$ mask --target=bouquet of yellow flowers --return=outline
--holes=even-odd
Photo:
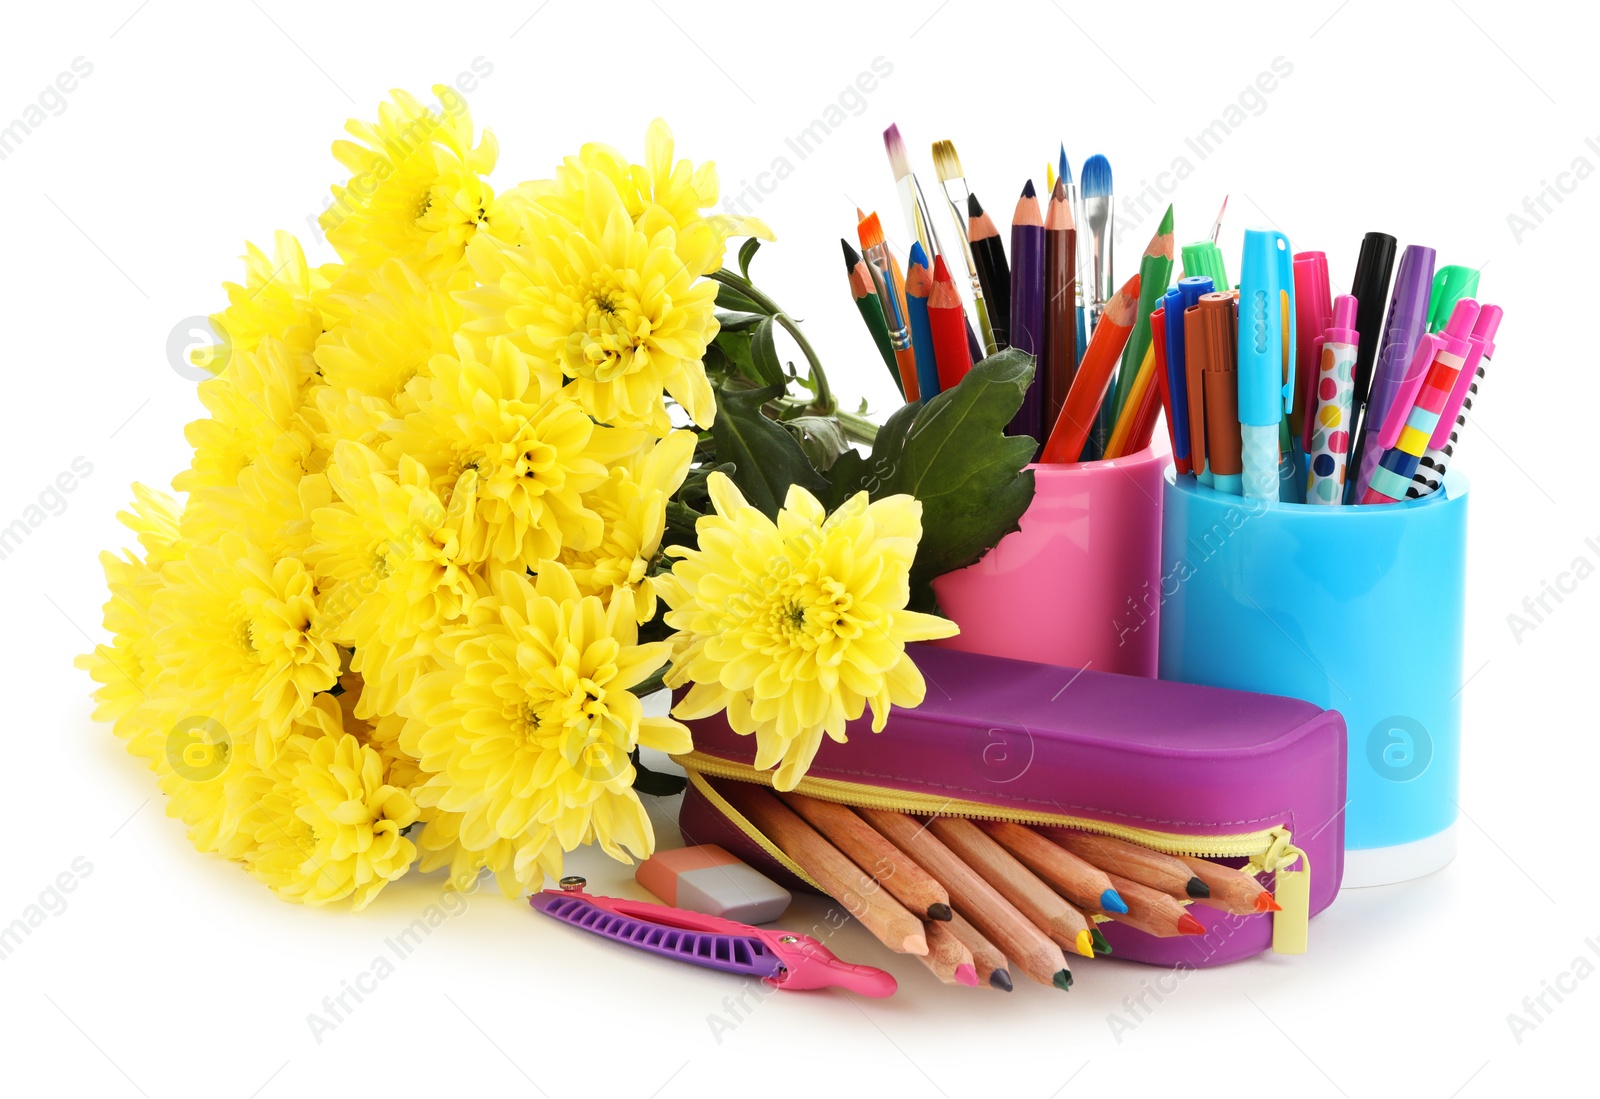
[[[651,854],[654,835],[638,794],[671,787],[638,764],[638,748],[689,751],[690,731],[673,717],[646,715],[640,699],[665,687],[678,689],[678,717],[726,712],[787,789],[804,773],[824,734],[843,741],[846,720],[921,703],[925,685],[903,646],[956,631],[934,612],[931,577],[974,561],[1017,523],[1031,496],[1030,441],[1001,435],[1032,373],[1026,356],[996,355],[936,399],[903,407],[881,429],[840,407],[800,326],[749,281],[749,263],[770,232],[759,220],[706,213],[719,195],[714,167],[677,160],[666,124],[651,124],[641,165],[603,144],[586,145],[547,178],[497,192],[488,181],[498,150],[451,88],[432,106],[396,91],[373,122],[351,121],[333,153],[351,173],[320,220],[340,262],[312,267],[292,235],[279,233],[271,256],[250,246],[244,284],[226,284],[229,306],[211,318],[220,342],[196,354],[205,417],[186,428],[194,459],[172,482],[184,502],[137,484],[126,522],[141,548],[101,556],[111,596],[103,615],[110,640],[78,660],[98,684],[96,713],[152,771],[196,848],[235,860],[288,901],[362,905],[410,868],[445,868],[462,888],[488,867],[509,896],[540,886],[576,845],[596,842],[619,860]],[[802,370],[779,360],[775,329],[789,331],[808,360]],[[737,274],[722,265],[732,236],[745,236]]]

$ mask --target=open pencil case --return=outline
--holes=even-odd
[[[1166,853],[1206,857],[1274,876],[1270,884],[1282,912],[1244,917],[1195,903],[1187,910],[1207,928],[1205,934],[1158,938],[1114,921],[1099,924],[1117,957],[1161,965],[1207,966],[1229,962],[1268,950],[1293,954],[1305,950],[1307,920],[1333,901],[1342,875],[1347,736],[1342,716],[1305,701],[1026,662],[913,644],[907,649],[928,682],[922,706],[893,711],[882,733],[872,734],[868,717],[851,723],[846,744],[825,740],[797,791],[819,799],[925,816],[937,814],[1064,826],[1123,838]],[[755,737],[737,735],[721,715],[691,722],[695,751],[674,758],[689,774],[679,825],[691,843],[717,843],[791,886],[821,890],[717,792],[722,783],[742,781],[771,785],[772,773],[753,768]]]

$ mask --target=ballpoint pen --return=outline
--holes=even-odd
[[[1237,372],[1239,389],[1237,401],[1242,440],[1243,494],[1256,499],[1279,500],[1279,425],[1291,406],[1295,375],[1292,334],[1295,329],[1294,277],[1292,255],[1287,237],[1277,230],[1245,230],[1239,297]]]
[[[1474,328],[1473,337],[1483,342],[1483,351],[1479,357],[1448,438],[1441,446],[1430,446],[1420,461],[1407,494],[1409,498],[1417,498],[1438,490],[1442,485],[1446,471],[1484,380],[1488,363],[1493,357],[1497,331],[1503,315],[1501,308],[1495,305],[1482,305]]]
[[[1440,333],[1424,336],[1373,442],[1383,449],[1369,485],[1363,495],[1362,504],[1391,503],[1406,497],[1420,457],[1430,445],[1440,445],[1447,437],[1485,345],[1483,340],[1471,336],[1481,306],[1473,299],[1461,299],[1452,312],[1451,319]]]
[[[1425,246],[1408,245],[1402,254],[1395,276],[1391,300],[1383,325],[1383,333],[1371,374],[1371,384],[1364,416],[1351,456],[1351,469],[1347,475],[1347,502],[1356,503],[1362,499],[1379,459],[1381,450],[1372,439],[1387,421],[1390,406],[1407,376],[1406,371],[1418,341],[1425,331],[1435,258],[1434,249]]]
[[[1334,303],[1331,324],[1315,342],[1318,364],[1313,372],[1301,445],[1307,460],[1305,503],[1336,506],[1342,502],[1350,440],[1354,367],[1358,349],[1358,334],[1354,327],[1359,305],[1354,297],[1342,294]]]
[[[841,961],[819,941],[805,934],[760,928],[717,917],[656,904],[586,894],[584,877],[562,877],[559,889],[537,892],[528,899],[535,910],[585,931],[654,954],[705,967],[759,978],[764,984],[783,991],[837,987],[876,999],[892,995],[898,986],[892,975],[876,968]]]

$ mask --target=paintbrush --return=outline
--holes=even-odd
[[[896,124],[891,124],[884,132],[884,141],[896,182],[911,238],[921,243],[925,254],[929,257],[942,253],[942,248],[919,183],[910,167],[908,153]]]
[[[1220,235],[1220,231],[1229,196],[1225,195],[1220,209],[1216,217],[1210,237],[1211,243],[1216,244]]]
[[[999,349],[969,238],[969,225],[967,212],[970,192],[956,149],[951,140],[939,140],[932,145],[932,158],[953,218],[958,229],[958,236],[979,323],[984,355],[994,355]]]
[[[858,234],[864,258],[877,275],[875,281],[881,298],[904,395],[908,401],[918,400],[917,374],[903,294],[903,282],[897,275],[896,266],[885,239],[878,214],[874,211],[858,224]]]
[[[1086,304],[1088,339],[1092,345],[1114,276],[1113,241],[1114,201],[1112,191],[1112,174],[1108,159],[1097,153],[1084,162],[1082,174],[1082,195],[1084,219],[1089,235],[1092,285]],[[1115,411],[1110,401],[1099,405],[1098,417],[1081,460],[1096,460],[1102,456],[1103,448],[1115,425]],[[1115,385],[1115,372],[1111,383]]]

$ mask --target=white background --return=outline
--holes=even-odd
[[[0,925],[16,918],[80,857],[92,868],[0,968],[0,1089],[9,1094],[204,1096],[495,1093],[548,1095],[835,1094],[1223,1094],[1485,1096],[1592,1078],[1600,977],[1566,977],[1580,955],[1600,967],[1600,895],[1594,855],[1596,620],[1600,531],[1593,480],[1592,258],[1600,188],[1592,26],[1571,6],[1369,2],[1174,7],[925,0],[901,5],[622,3],[452,4],[128,0],[103,6],[13,5],[0,44],[0,125],[21,114],[79,56],[94,70],[0,165],[4,450],[0,527],[12,522],[80,455],[94,470],[0,567],[7,718],[0,730],[4,837]],[[718,161],[726,193],[786,157],[792,171],[755,209],[781,236],[756,262],[756,280],[805,321],[843,393],[883,412],[890,388],[848,298],[837,243],[859,202],[903,232],[879,132],[897,120],[934,201],[929,142],[954,138],[975,189],[1005,220],[1018,188],[1066,141],[1075,174],[1091,151],[1109,155],[1121,196],[1185,156],[1194,170],[1174,192],[1180,242],[1203,236],[1224,193],[1233,194],[1221,243],[1234,258],[1242,227],[1269,224],[1330,255],[1336,289],[1347,287],[1361,233],[1379,228],[1484,270],[1482,296],[1506,307],[1498,354],[1457,467],[1473,479],[1460,858],[1445,871],[1404,886],[1345,893],[1313,926],[1311,951],[1195,974],[1119,1043],[1106,1020],[1159,971],[1107,961],[1083,965],[1069,995],[1022,983],[1012,995],[947,988],[851,926],[835,938],[840,954],[894,970],[903,991],[886,1003],[829,994],[779,994],[717,1041],[707,1021],[739,983],[586,938],[487,892],[474,896],[320,1043],[306,1022],[440,894],[438,880],[406,878],[359,916],[285,905],[233,866],[191,850],[142,767],[89,719],[88,680],[70,661],[99,637],[99,549],[131,541],[113,519],[134,479],[162,486],[189,458],[180,427],[200,413],[191,384],[168,367],[165,344],[180,319],[217,310],[243,244],[288,227],[330,259],[306,227],[340,172],[327,150],[347,116],[370,116],[387,89],[451,81],[480,57],[494,69],[468,99],[501,142],[500,186],[542,174],[586,139],[637,152],[653,115],[671,120],[682,155]],[[1209,157],[1186,145],[1281,56],[1293,70]],[[804,160],[787,145],[881,56],[893,72]],[[1581,157],[1589,174],[1519,238],[1506,218]],[[1572,992],[1518,1042],[1506,1018],[1559,978]],[[1563,576],[1571,592],[1519,638],[1506,618]],[[629,892],[631,873],[585,851],[571,858],[598,891]],[[1121,280],[1155,224],[1150,217],[1118,242]],[[664,847],[677,841],[668,803],[653,808]],[[802,900],[791,922],[809,924],[823,909]]]

